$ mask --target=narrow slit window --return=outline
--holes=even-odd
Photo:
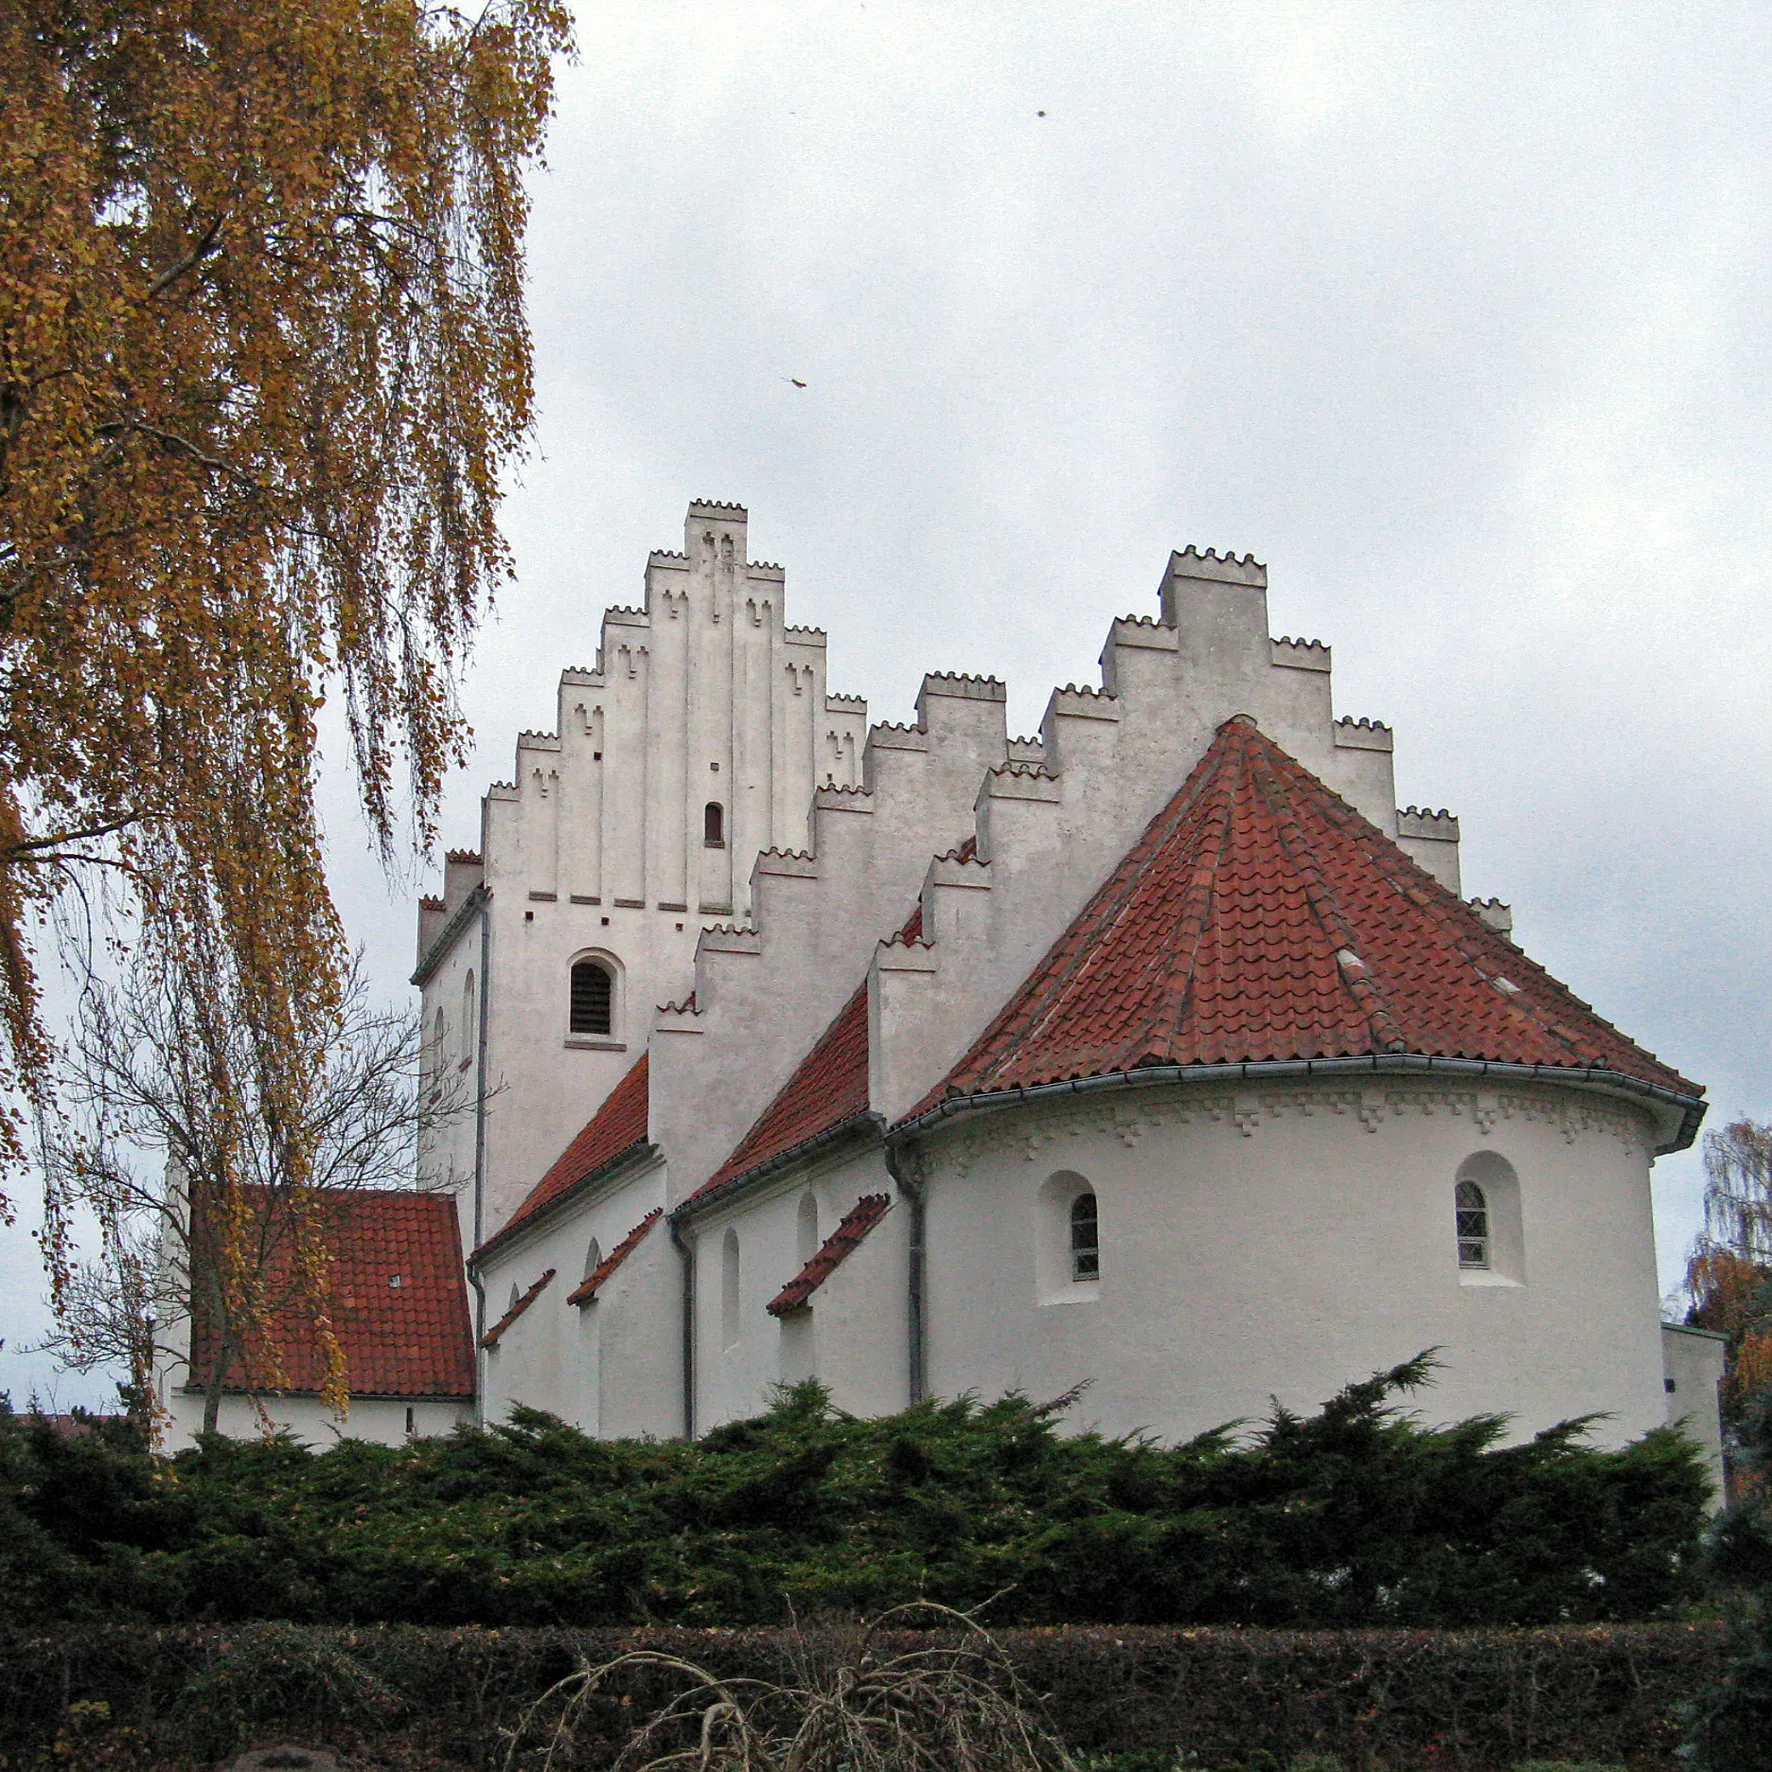
[[[725,1231],[722,1246],[722,1346],[729,1349],[736,1345],[740,1338],[740,1250],[736,1232],[730,1228]]]
[[[704,846],[712,848],[722,848],[725,846],[723,806],[718,802],[708,802],[704,808]]]
[[[1071,1277],[1073,1281],[1095,1281],[1099,1279],[1099,1233],[1096,1195],[1086,1191],[1075,1198],[1069,1211]]]
[[[1466,1180],[1458,1183],[1455,1192],[1458,1259],[1461,1268],[1488,1268],[1490,1264],[1490,1224],[1487,1198],[1482,1188],[1475,1182]]]
[[[609,970],[597,961],[586,959],[572,965],[570,980],[570,1032],[577,1034],[608,1035],[611,1031],[612,997],[612,978]]]

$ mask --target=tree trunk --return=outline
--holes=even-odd
[[[218,1432],[219,1411],[224,1388],[224,1381],[232,1346],[230,1339],[223,1337],[217,1340],[216,1358],[205,1381],[202,1433],[206,1436]]]

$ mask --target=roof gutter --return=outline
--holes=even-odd
[[[478,1244],[467,1260],[470,1270],[531,1232],[545,1227],[567,1206],[592,1187],[615,1174],[636,1159],[657,1155],[657,1147],[643,1136],[587,1172],[533,1211],[508,1223],[483,1244]]]
[[[872,1130],[883,1135],[886,1129],[883,1116],[872,1110],[864,1109],[817,1134],[738,1174],[716,1188],[688,1196],[670,1215],[671,1224],[686,1223],[692,1218],[824,1148],[863,1130]]]
[[[961,1114],[1015,1106],[1073,1094],[1184,1083],[1240,1081],[1261,1082],[1298,1078],[1428,1074],[1490,1078],[1503,1082],[1537,1082],[1589,1088],[1603,1093],[1633,1097],[1678,1110],[1681,1119],[1673,1137],[1653,1150],[1658,1157],[1689,1147],[1709,1105],[1702,1099],[1602,1068],[1513,1063],[1416,1054],[1373,1054],[1360,1056],[1193,1065],[1154,1065],[1089,1077],[950,1097],[893,1127],[887,1137],[894,1144]]]
[[[910,1216],[906,1304],[907,1310],[908,1400],[913,1406],[923,1400],[926,1390],[924,1287],[926,1209],[921,1151],[914,1139],[900,1141],[888,1138],[882,1146],[885,1165],[894,1182],[909,1202]]]
[[[487,1123],[487,1077],[491,989],[491,944],[490,893],[483,884],[471,894],[462,911],[477,905],[480,924],[480,970],[476,1040],[473,1196],[472,1202],[474,1246],[477,1250],[484,1232]],[[487,1306],[484,1285],[470,1258],[463,1268],[475,1298],[473,1333],[475,1368],[475,1425],[484,1426],[484,1386],[482,1338],[486,1331]],[[428,978],[442,952],[438,943],[414,976],[416,983]]]
[[[667,1228],[682,1265],[681,1332],[681,1368],[684,1441],[693,1441],[696,1429],[695,1418],[695,1298],[696,1286],[694,1245],[684,1237],[674,1213],[667,1218]]]

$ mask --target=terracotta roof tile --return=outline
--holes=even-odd
[[[1622,1035],[1478,916],[1244,717],[1227,722],[1188,779],[971,1049],[908,1119],[947,1096],[989,1092],[1153,1066],[1408,1053],[1534,1065],[1601,1068],[1692,1098],[1702,1091]]]
[[[801,1270],[765,1308],[777,1318],[805,1306],[812,1295],[884,1217],[891,1205],[886,1194],[874,1194],[861,1197],[832,1234]]]
[[[567,1303],[573,1305],[586,1305],[594,1301],[597,1292],[635,1249],[662,1214],[662,1208],[653,1208],[593,1270],[578,1288],[568,1295]]]
[[[555,1276],[557,1269],[549,1268],[521,1294],[504,1314],[481,1338],[480,1347],[488,1349],[494,1348],[504,1334],[530,1307]]]
[[[477,1255],[507,1235],[515,1227],[614,1160],[647,1141],[649,1121],[649,1053],[643,1053],[493,1238],[489,1238]]]
[[[803,1059],[785,1085],[725,1161],[690,1199],[709,1194],[868,1111],[868,1000],[865,980]]]
[[[445,1195],[407,1191],[322,1190],[316,1197],[320,1234],[333,1254],[326,1313],[344,1356],[346,1385],[355,1395],[459,1399],[473,1396],[475,1366],[455,1202]],[[292,1235],[276,1239],[267,1272],[267,1297],[285,1302],[271,1316],[268,1348],[230,1361],[228,1389],[268,1391],[274,1366],[282,1392],[317,1394],[325,1381],[326,1361],[296,1275]],[[215,1357],[212,1325],[198,1312],[193,1324],[190,1382],[201,1385]]]
[[[866,979],[807,1053],[794,1073],[722,1165],[689,1199],[705,1196],[757,1170],[868,1112],[869,1041]],[[909,944],[923,939],[923,911],[920,899],[892,941]],[[975,857],[975,839],[969,837],[952,856],[967,861]]]

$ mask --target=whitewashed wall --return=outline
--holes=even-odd
[[[666,1179],[663,1164],[653,1160],[624,1173],[495,1248],[480,1267],[489,1326],[506,1312],[513,1287],[519,1295],[551,1267],[556,1277],[481,1360],[483,1419],[500,1422],[517,1401],[558,1415],[587,1432],[608,1437],[680,1435],[682,1428],[680,1337],[681,1267],[666,1225],[660,1219],[588,1304],[577,1307],[566,1302],[590,1270],[593,1240],[598,1258],[609,1255],[650,1210],[662,1205]]]
[[[1071,1423],[1179,1439],[1234,1417],[1263,1417],[1274,1399],[1310,1411],[1349,1381],[1438,1345],[1444,1370],[1414,1405],[1434,1421],[1499,1410],[1523,1436],[1570,1416],[1608,1410],[1597,1437],[1615,1445],[1666,1419],[1648,1188],[1650,1121],[1627,1103],[1547,1089],[1462,1090],[1404,1081],[1364,1090],[1299,1085],[1239,1094],[1171,1088],[1081,1097],[961,1123],[928,1145],[928,1373],[934,1393],[1024,1391],[1039,1400],[1092,1380]],[[1518,1176],[1520,1239],[1501,1272],[1461,1272],[1454,1243],[1453,1189],[1462,1164],[1478,1154],[1505,1159]],[[1094,1286],[1041,1283],[1039,1240],[1059,1235],[1045,1188],[1059,1174],[1085,1177],[1099,1198],[1102,1278]]]
[[[856,781],[867,723],[865,702],[826,693],[824,633],[786,625],[782,568],[746,560],[747,518],[741,506],[691,504],[682,554],[654,553],[647,565],[644,607],[607,610],[593,665],[562,672],[555,731],[518,734],[514,781],[494,784],[484,798],[479,863],[448,869],[444,909],[420,914],[421,962],[475,885],[488,889],[489,951],[483,958],[477,917],[464,924],[422,981],[427,1030],[443,1014],[448,1052],[470,1056],[473,1036],[459,1028],[466,969],[487,1001],[487,1113],[482,1236],[494,1233],[630,1066],[646,1039],[656,1005],[688,995],[698,932],[709,919],[745,920],[753,859],[760,849],[805,850],[813,788],[828,779],[844,787]],[[610,965],[617,987],[610,1035],[573,1037],[568,1028],[568,977],[574,959],[595,956]],[[463,1123],[429,1156],[438,1169],[473,1172],[472,1125]],[[723,847],[704,843],[704,810],[710,801],[723,807]]]
[[[899,1202],[814,1294],[808,1309],[779,1320],[765,1308],[864,1194],[895,1192],[876,1149],[799,1167],[790,1175],[695,1217],[697,1431],[761,1411],[778,1385],[815,1376],[827,1385],[837,1407],[860,1415],[888,1413],[905,1407],[909,1399],[909,1370],[905,1339],[908,1213]],[[738,1247],[737,1308],[728,1310],[726,1248],[729,1233]],[[809,1195],[816,1206],[816,1242],[804,1206]]]
[[[1720,1388],[1724,1374],[1726,1337],[1711,1331],[1664,1323],[1661,1328],[1666,1419],[1679,1427],[1704,1451],[1715,1506],[1725,1501],[1720,1399]]]

